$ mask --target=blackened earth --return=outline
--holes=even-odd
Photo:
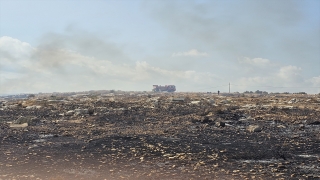
[[[319,108],[314,108],[309,101],[303,104],[303,100],[311,99],[308,97],[300,97],[300,104],[282,108],[278,105],[262,106],[261,104],[272,97],[242,98],[232,96],[230,104],[222,104],[218,101],[223,97],[214,97],[215,105],[204,103],[203,98],[197,106],[189,102],[169,102],[164,94],[157,106],[150,108],[146,107],[145,101],[139,101],[144,97],[134,98],[124,98],[118,102],[102,101],[59,103],[52,105],[44,105],[39,109],[28,109],[19,106],[14,109],[2,109],[0,113],[2,120],[0,124],[0,179],[133,179],[253,179],[320,179],[320,173],[320,115]],[[22,116],[36,118],[40,120],[24,128],[13,128],[6,122],[17,119]],[[76,107],[89,108],[94,109],[95,114],[84,114],[69,116],[60,115]],[[254,101],[255,107],[243,108],[250,102]],[[198,95],[189,95],[189,99],[198,99]],[[249,130],[249,126],[260,126],[255,130]],[[277,97],[285,101],[291,97]],[[315,103],[315,107],[320,104]]]

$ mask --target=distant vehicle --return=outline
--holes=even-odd
[[[159,85],[153,85],[153,87],[152,91],[155,92],[175,92],[176,90],[176,89],[175,85],[167,85],[163,86]]]

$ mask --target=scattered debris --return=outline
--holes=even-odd
[[[319,130],[320,118],[319,96],[303,94],[236,94],[190,93],[126,92],[112,91],[69,93],[58,93],[47,95],[35,95],[25,99],[0,99],[0,154],[0,179],[159,179],[307,179],[318,178],[320,173],[319,169],[320,139]]]

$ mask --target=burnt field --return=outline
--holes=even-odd
[[[46,96],[37,96],[22,100],[14,99],[2,100],[0,111],[0,180],[9,179],[160,179],[320,179],[320,97],[316,95],[247,95],[219,96],[211,94],[191,93],[150,93],[124,93],[64,95]]]

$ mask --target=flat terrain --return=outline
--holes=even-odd
[[[50,179],[54,180],[71,179],[128,179],[132,180],[141,179],[274,179],[320,179],[320,96],[316,95],[270,94],[272,95],[238,94],[231,96],[218,96],[214,94],[196,93],[109,93],[103,94],[37,96],[26,99],[3,99],[0,110],[0,180],[11,179]]]

